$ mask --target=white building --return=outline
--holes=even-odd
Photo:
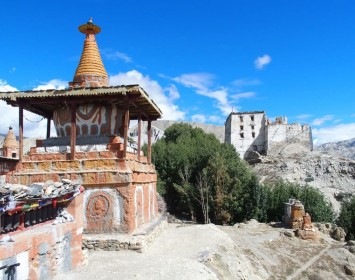
[[[225,142],[234,145],[242,158],[248,158],[249,153],[252,151],[256,151],[260,153],[267,153],[284,147],[292,143],[298,143],[311,151],[313,147],[311,128],[306,124],[301,125],[297,123],[292,124],[288,124],[287,117],[277,117],[275,122],[270,122],[263,111],[256,111],[254,112],[232,112],[228,117],[225,124]]]
[[[232,112],[228,117],[225,124],[225,142],[234,145],[236,149],[239,153],[241,158],[244,158],[248,156],[248,152],[253,151],[257,151],[262,154],[266,149],[265,146],[265,133],[266,117],[264,111],[257,111],[255,112],[237,112],[239,113]]]

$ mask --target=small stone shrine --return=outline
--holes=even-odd
[[[283,219],[284,223],[294,229],[297,236],[303,239],[308,239],[317,240],[319,237],[319,233],[312,223],[311,218],[309,214],[305,212],[304,205],[298,200],[293,199],[289,199],[289,202],[285,203]]]
[[[10,125],[8,133],[5,138],[4,141],[2,148],[0,148],[0,157],[16,159],[18,159],[19,149],[19,144],[17,140],[13,131],[13,129]]]
[[[91,21],[80,26],[79,31],[85,35],[84,46],[79,64],[68,89],[13,92],[0,93],[0,99],[12,106],[19,108],[19,135],[18,152],[15,157],[0,157],[0,185],[3,202],[1,210],[0,238],[8,233],[16,241],[6,247],[0,246],[0,266],[5,264],[7,270],[20,262],[22,277],[34,279],[46,279],[56,272],[68,270],[80,264],[82,257],[81,249],[82,233],[132,233],[142,225],[154,220],[158,215],[156,186],[157,178],[155,169],[151,162],[151,122],[161,117],[161,111],[149,97],[148,93],[138,85],[109,86],[107,73],[102,62],[95,36],[102,30]],[[46,139],[38,140],[35,147],[30,148],[29,154],[24,152],[24,110],[40,115],[47,120],[47,128]],[[133,145],[128,142],[128,128],[131,120],[136,120],[138,124],[138,136],[137,143]],[[142,121],[147,121],[148,146],[146,156],[141,149]],[[25,240],[24,231],[29,238],[25,246],[18,244],[16,240]],[[56,137],[50,136],[52,119],[57,133]],[[40,262],[42,254],[47,254],[45,261]],[[16,268],[10,273],[20,273]],[[56,209],[62,205],[60,214]],[[62,254],[59,260],[56,255]],[[43,211],[47,205],[49,210]],[[54,217],[56,222],[52,224]]]

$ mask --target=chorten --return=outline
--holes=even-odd
[[[15,135],[13,131],[12,126],[10,126],[9,129],[8,133],[5,138],[4,140],[3,149],[3,155],[7,157],[18,157],[19,144],[16,139]]]
[[[10,126],[9,129],[7,136],[5,138],[3,147],[5,148],[18,149],[18,142],[16,140],[15,134],[14,134],[12,126]]]
[[[79,31],[86,35],[80,61],[75,73],[73,81],[68,83],[70,88],[97,87],[108,87],[108,76],[102,61],[99,50],[96,40],[95,35],[101,32],[101,28],[93,23],[91,18],[86,24],[79,26]]]
[[[69,89],[57,89],[41,91],[7,92],[0,93],[0,100],[4,100],[8,104],[19,108],[19,153],[16,162],[4,172],[7,183],[20,183],[26,185],[41,182],[67,180],[80,181],[84,189],[83,231],[89,233],[132,232],[142,225],[153,220],[158,215],[156,189],[157,175],[154,167],[151,163],[151,122],[161,117],[162,112],[143,88],[136,84],[130,85],[108,86],[108,77],[102,62],[95,37],[102,29],[90,21],[78,27],[86,36],[80,62],[75,72],[73,81],[69,83]],[[47,119],[47,139],[38,140],[35,147],[31,147],[29,153],[24,152],[23,138],[24,124],[24,110],[40,115]],[[138,143],[129,143],[128,138],[129,123],[134,120],[138,122]],[[142,152],[141,138],[142,124],[147,121],[148,146],[146,157]],[[52,119],[57,133],[56,137],[50,137]]]

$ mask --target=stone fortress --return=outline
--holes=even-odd
[[[313,151],[312,133],[311,128],[308,124],[288,123],[287,117],[276,117],[275,122],[268,119],[264,111],[254,111],[252,112],[232,112],[227,118],[224,126],[211,125],[198,123],[188,123],[195,127],[201,128],[207,133],[213,133],[220,141],[234,145],[241,158],[246,159],[254,152],[262,154],[270,154],[281,150],[288,145],[298,143],[303,149]],[[164,131],[170,126],[177,122],[162,120],[152,122],[151,132],[152,130],[152,144],[164,136]],[[129,128],[129,135],[134,146],[138,138],[138,124]],[[142,143],[147,143],[147,126],[142,125]]]
[[[306,149],[313,150],[312,134],[311,127],[307,124],[300,124],[298,123],[288,124],[287,117],[277,117],[273,123],[266,116],[265,111],[254,111],[252,112],[231,112],[225,123],[225,142],[234,145],[236,149],[242,158],[247,159],[253,152],[257,152],[261,154],[267,154],[281,149],[291,143],[297,143],[301,145]]]

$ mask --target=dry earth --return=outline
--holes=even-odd
[[[142,254],[132,251],[93,251],[88,254],[88,264],[74,271],[59,275],[55,279],[84,279],[88,280],[113,279],[236,279],[355,279],[345,273],[345,266],[355,273],[355,255],[344,248],[344,243],[333,240],[323,234],[318,242],[300,240],[296,237],[288,237],[283,233],[290,230],[252,221],[249,222],[226,227],[213,225],[170,224],[153,242]]]

